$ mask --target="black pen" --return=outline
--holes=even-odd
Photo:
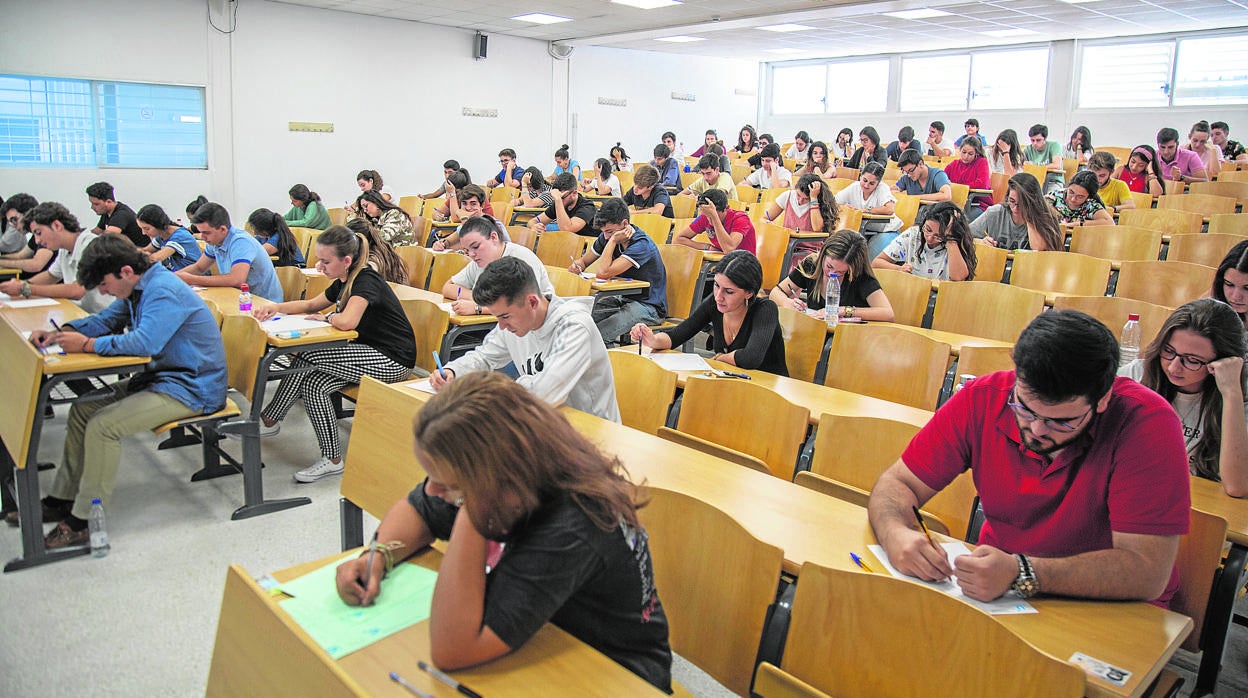
[[[53,318],[49,318],[49,321],[56,332],[62,332],[63,330]]]
[[[443,672],[423,661],[418,661],[418,667],[440,681],[453,688],[460,693],[471,698],[483,698],[477,693]]]

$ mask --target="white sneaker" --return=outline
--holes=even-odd
[[[261,438],[265,438],[274,436],[280,433],[281,423],[277,422],[270,426],[266,426],[262,419],[258,426],[258,433]]]
[[[344,469],[343,463],[335,463],[328,458],[322,457],[310,467],[298,471],[293,475],[295,482],[306,483],[312,483],[329,476],[340,475]]]

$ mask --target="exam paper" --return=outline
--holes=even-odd
[[[58,305],[57,300],[50,298],[30,298],[32,299],[5,300],[3,305],[13,308],[28,308],[46,306],[53,306]]]
[[[280,332],[300,331],[330,327],[328,322],[317,320],[310,320],[301,315],[277,315],[261,323],[268,335],[274,335]]]
[[[711,370],[711,366],[700,355],[692,353],[653,353],[647,355],[651,360],[668,370],[680,372],[707,371]]]
[[[436,392],[432,387],[430,379],[427,378],[406,384],[408,388],[424,392],[431,394],[435,394]]]
[[[1039,612],[1031,604],[1026,601],[1008,594],[989,602],[981,602],[965,596],[955,577],[943,582],[929,582],[898,572],[891,564],[883,547],[878,545],[870,545],[869,549],[892,576],[917,582],[957,598],[987,613],[995,615],[1026,614]],[[945,552],[952,567],[957,556],[970,554],[969,548],[961,541],[940,543]]]

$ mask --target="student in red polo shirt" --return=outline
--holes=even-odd
[[[677,232],[672,242],[701,250],[712,250],[727,253],[740,249],[756,254],[755,230],[749,216],[744,212],[729,208],[727,195],[721,190],[711,189],[700,195],[698,201],[698,216],[687,226]],[[706,232],[710,244],[694,239],[697,234]]]

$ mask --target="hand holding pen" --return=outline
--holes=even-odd
[[[946,581],[953,575],[953,571],[949,563],[947,555],[943,547],[934,540],[918,507],[913,505],[912,510],[923,535],[923,539],[919,541],[916,552],[918,553],[918,570],[912,574],[928,581]]]

